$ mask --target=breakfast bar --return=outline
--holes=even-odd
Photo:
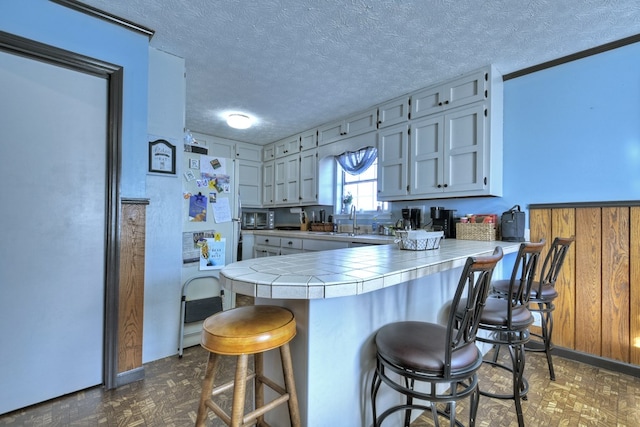
[[[422,251],[400,250],[396,244],[377,245],[245,260],[225,266],[220,273],[221,284],[228,291],[255,297],[255,303],[277,305],[290,309],[296,315],[297,335],[291,343],[295,376],[302,422],[306,426],[369,426],[373,422],[369,399],[370,384],[375,362],[374,334],[381,326],[395,321],[410,320],[437,322],[443,318],[467,257],[491,254],[496,246],[501,246],[505,255],[517,251],[519,243],[496,241],[479,241],[443,239],[439,249]],[[286,410],[269,414],[273,426],[288,426]],[[398,396],[380,394],[381,406],[394,401]],[[494,277],[501,277],[501,262],[494,273]],[[266,367],[280,362],[265,358]]]

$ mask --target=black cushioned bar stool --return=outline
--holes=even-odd
[[[377,350],[376,367],[372,383],[371,396],[374,427],[380,426],[386,418],[397,411],[405,411],[404,426],[409,427],[412,410],[430,410],[438,427],[438,416],[448,416],[452,425],[461,425],[456,419],[456,402],[467,397],[471,398],[469,426],[474,426],[478,405],[478,382],[476,373],[482,362],[482,355],[475,342],[479,319],[489,292],[491,276],[496,264],[503,256],[502,249],[498,246],[492,256],[468,258],[461,274],[452,303],[447,325],[415,321],[396,322],[383,326],[374,337]],[[406,403],[388,408],[378,416],[376,406],[376,398],[382,383],[405,396]],[[421,383],[427,383],[430,390],[426,392],[415,388]],[[447,411],[437,408],[436,403],[448,403]],[[456,322],[456,312],[462,313],[462,317]],[[414,400],[421,400],[429,402],[428,406]]]
[[[227,425],[234,427],[251,425],[266,426],[263,415],[281,404],[288,403],[291,426],[297,427],[301,425],[294,379],[289,343],[296,334],[296,322],[292,312],[281,307],[261,305],[239,307],[212,315],[204,321],[201,344],[209,353],[196,422],[196,426],[200,427],[204,426],[209,408]],[[285,387],[282,387],[263,375],[263,353],[273,349],[280,349],[284,377]],[[218,361],[222,355],[237,356],[235,379],[214,389],[215,372]],[[233,398],[231,415],[227,414],[212,398],[217,395],[233,388]],[[245,414],[245,403],[246,385],[249,380],[255,380],[255,409]],[[264,385],[278,393],[279,397],[265,404],[264,399]],[[248,355],[254,355],[255,374],[248,373]]]
[[[530,292],[535,276],[539,258],[545,243],[544,239],[537,243],[521,243],[518,251],[506,294],[511,295],[511,299],[505,296],[495,296],[487,298],[486,304],[480,318],[479,329],[487,333],[478,335],[477,341],[491,344],[495,350],[495,358],[484,362],[507,370],[512,373],[512,392],[508,394],[501,394],[486,392],[480,386],[480,395],[503,399],[513,399],[515,402],[518,425],[524,427],[524,420],[521,399],[526,399],[528,384],[524,376],[525,361],[524,346],[529,340],[529,326],[533,323],[534,319],[528,308],[528,303]],[[497,359],[497,353],[501,347],[508,347],[512,365],[501,364]],[[462,318],[463,312],[458,312],[458,318]]]
[[[531,289],[529,303],[529,311],[540,313],[541,323],[541,334],[531,333],[531,336],[537,338],[529,343],[541,343],[542,347],[532,347],[528,344],[525,350],[530,351],[545,352],[551,380],[555,380],[555,375],[551,353],[553,349],[552,339],[553,327],[553,312],[555,308],[554,302],[558,295],[555,285],[559,274],[570,246],[575,240],[573,236],[568,238],[560,237],[555,238],[545,258],[541,271],[540,279],[534,282]],[[492,282],[492,292],[504,296],[508,295],[509,280],[500,280]]]

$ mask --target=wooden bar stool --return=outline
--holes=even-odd
[[[209,409],[228,425],[233,427],[253,425],[266,426],[264,414],[287,401],[292,426],[297,427],[301,425],[294,379],[289,342],[296,334],[296,322],[292,312],[282,307],[260,305],[239,307],[212,315],[204,321],[201,342],[202,347],[210,351],[196,421],[196,427],[204,427]],[[276,348],[280,349],[285,384],[284,388],[263,375],[263,353]],[[214,389],[214,381],[216,366],[222,355],[237,356],[235,379]],[[231,416],[211,399],[216,395],[233,388],[233,398]],[[251,380],[255,380],[255,409],[245,414],[245,405],[246,383]],[[265,405],[264,385],[281,395]],[[248,356],[254,354],[255,373],[248,375]]]

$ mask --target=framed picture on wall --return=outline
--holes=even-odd
[[[176,147],[167,141],[162,139],[157,140],[149,143],[149,172],[175,175],[176,171]]]

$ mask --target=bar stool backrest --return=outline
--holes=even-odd
[[[483,257],[469,257],[464,267],[453,299],[447,327],[447,342],[451,344],[446,347],[444,378],[451,377],[451,360],[453,352],[467,344],[475,342],[476,335],[481,316],[489,291],[493,271],[497,263],[503,256],[502,247],[496,247],[492,255]],[[461,303],[466,304],[463,317],[456,319],[456,313],[461,313]]]
[[[539,297],[542,291],[542,287],[546,285],[554,287],[570,246],[576,238],[573,236],[568,238],[560,237],[555,238],[546,256],[542,266],[540,279],[538,283],[538,289],[534,289],[536,297]]]
[[[511,275],[508,295],[511,295],[511,302],[508,306],[507,318],[509,323],[508,327],[511,329],[512,312],[519,306],[527,306],[535,277],[541,252],[545,244],[545,240],[541,239],[539,243],[529,242],[525,242],[521,243]]]

